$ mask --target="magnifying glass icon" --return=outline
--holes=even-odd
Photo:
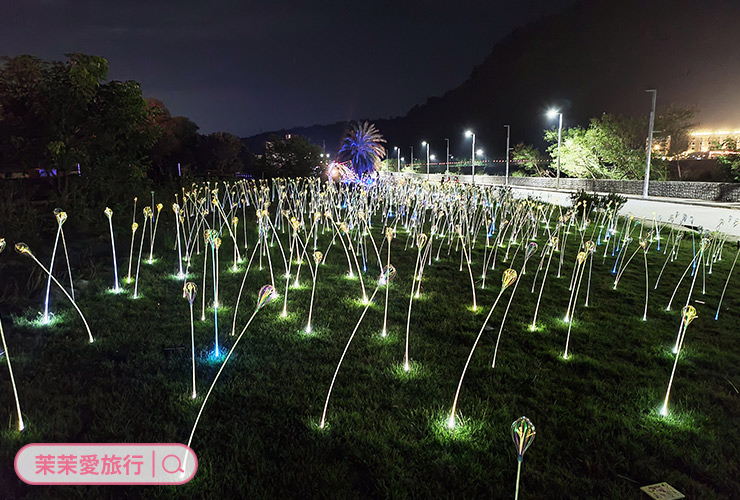
[[[172,474],[179,471],[180,472],[184,474],[186,472],[182,469],[182,465],[179,457],[173,454],[172,454],[165,456],[162,461],[162,469],[166,472]],[[165,463],[168,458],[170,458],[170,457],[174,458],[177,462],[177,467],[173,470],[169,470],[169,469],[165,467]]]

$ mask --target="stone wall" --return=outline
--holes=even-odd
[[[649,196],[704,200],[722,202],[740,202],[740,183],[701,182],[689,181],[651,181],[649,185]],[[560,178],[560,190],[575,191],[582,189],[588,192],[613,193],[636,195],[642,195],[643,181],[636,180],[580,179]],[[556,179],[545,177],[509,177],[509,184],[513,186],[548,189],[555,189]],[[502,185],[506,182],[504,176],[475,175],[475,183],[486,185]],[[468,175],[455,176],[462,182],[472,183],[472,176]],[[442,174],[429,174],[430,181],[439,182]],[[392,174],[396,175],[415,175],[424,179],[427,174]]]

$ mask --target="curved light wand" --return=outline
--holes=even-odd
[[[353,331],[348,340],[334,373],[327,396],[323,410],[320,424],[320,428],[323,429],[325,425],[326,414],[328,407],[329,401],[337,375],[349,347],[367,311],[372,303],[375,296],[380,286],[377,286],[362,313]]]
[[[23,431],[25,427],[22,417],[20,405],[18,395],[11,364],[9,354],[6,343],[3,330],[1,320],[0,323],[0,337],[2,340],[3,349],[5,353],[6,358],[11,382],[13,389],[17,412],[18,418],[18,431]]]
[[[86,320],[80,309],[70,295],[63,287],[58,281],[43,265],[26,246],[26,250],[18,252],[27,255],[33,259],[42,269],[45,272],[49,274],[54,282],[58,285],[61,290],[70,301],[77,311],[81,318],[86,328],[87,332],[89,336],[89,342],[93,344],[94,339],[90,331],[90,329]]]

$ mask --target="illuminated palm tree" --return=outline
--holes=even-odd
[[[342,146],[338,154],[339,161],[351,161],[353,168],[358,175],[366,173],[371,173],[386,155],[386,151],[382,144],[386,142],[374,125],[364,120],[364,122],[352,122],[349,129],[346,133],[342,143]]]

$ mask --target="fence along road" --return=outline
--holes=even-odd
[[[632,214],[637,218],[645,218],[645,223],[651,222],[654,214],[656,221],[660,216],[663,222],[667,222],[670,217],[678,212],[678,216],[673,219],[679,221],[687,214],[686,229],[702,227],[711,231],[716,230],[721,218],[725,221],[720,229],[730,235],[730,239],[734,241],[740,240],[740,223],[734,225],[735,221],[740,219],[740,203],[733,203],[713,202],[701,200],[655,197],[644,198],[633,195],[624,195],[628,200],[620,211],[620,215]],[[543,201],[564,206],[573,206],[570,197],[572,191],[526,188],[512,185],[512,194],[519,198],[534,197]],[[476,183],[489,186],[484,175],[476,176]],[[462,175],[457,177],[461,183],[471,183],[471,176]],[[443,176],[439,174],[430,174],[430,182],[439,182]],[[426,174],[415,174],[422,178],[426,178]],[[693,216],[693,225],[688,223]]]

